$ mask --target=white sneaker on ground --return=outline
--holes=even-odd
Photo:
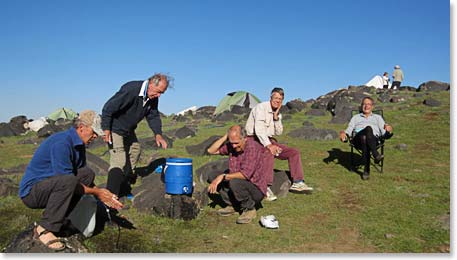
[[[302,182],[294,183],[289,189],[289,191],[302,192],[312,192],[314,189],[312,187],[308,186],[303,182],[305,181],[300,181]]]
[[[271,187],[267,187],[267,192],[265,198],[266,201],[273,201],[277,200],[277,197],[270,188]]]

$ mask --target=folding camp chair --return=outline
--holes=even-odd
[[[362,150],[356,147],[353,139],[355,135],[355,131],[351,135],[347,135],[351,149],[351,156],[350,160],[351,170],[355,172],[354,155],[354,151],[358,151],[358,154],[362,155]],[[393,136],[393,133],[390,133],[386,132],[383,136],[379,137],[377,142],[376,149],[376,150],[380,150],[380,154],[384,156],[384,143],[385,141]],[[378,172],[383,173],[384,158],[378,164],[374,163],[374,158],[372,154],[371,155],[370,162]],[[383,110],[373,110],[372,112],[380,115],[384,118],[383,114]],[[353,116],[358,113],[362,113],[358,110],[352,110],[351,112],[351,116]]]

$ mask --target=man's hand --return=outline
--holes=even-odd
[[[269,144],[267,147],[267,148],[270,152],[272,154],[276,156],[280,154],[282,151],[282,149],[278,146],[273,144]]]
[[[122,209],[124,205],[119,201],[117,196],[109,191],[109,190],[103,188],[99,188],[97,193],[96,196],[107,206],[111,208],[113,208],[117,210]]]
[[[282,101],[281,103],[277,109],[276,110],[275,112],[274,110],[273,117],[274,121],[278,121],[279,120],[279,116],[280,110],[282,106]]]
[[[340,139],[342,142],[346,142],[347,141],[347,137],[346,133],[342,130],[341,132],[340,130],[340,136],[339,134]]]
[[[106,135],[102,136],[102,137],[105,143],[110,143],[110,144],[112,143],[111,136],[111,131],[109,130],[104,130],[104,134]]]
[[[386,125],[385,123],[384,128],[387,132],[392,133],[393,129],[393,127],[391,125],[387,124]]]
[[[165,140],[162,136],[163,135],[157,134],[155,137],[157,146],[159,147],[163,147],[161,148],[167,149],[167,145],[168,146],[166,141]]]
[[[224,175],[225,174],[222,174],[218,176],[217,175],[216,179],[214,179],[211,183],[208,188],[208,192],[212,194],[217,193],[217,188],[219,184],[223,181]]]

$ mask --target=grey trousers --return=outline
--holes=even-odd
[[[241,179],[231,179],[233,180],[221,182],[218,187],[218,191],[222,199],[226,204],[231,205],[236,208],[240,208],[242,210],[250,210],[255,208],[259,206],[264,196],[262,192],[252,183],[247,180]],[[208,177],[208,183],[211,183],[216,177],[223,173],[211,173]]]
[[[47,230],[54,232],[59,232],[63,224],[65,219],[76,205],[84,193],[84,190],[81,184],[90,187],[94,186],[95,173],[88,167],[79,169],[77,175],[58,175],[48,178],[33,185],[31,191],[26,197],[22,198],[23,203],[28,207],[34,209],[44,209],[42,217],[38,224]]]
[[[112,145],[113,146],[109,145],[110,159],[110,165],[109,170],[115,168],[119,168],[123,170],[127,174],[134,172],[138,161],[140,156],[141,150],[140,144],[135,133],[131,133],[130,135],[124,137],[113,132],[112,133]]]

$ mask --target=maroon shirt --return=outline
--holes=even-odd
[[[244,151],[240,153],[236,152],[230,144],[228,143],[224,145],[219,148],[219,153],[222,155],[229,155],[229,169],[230,173],[241,172],[246,179],[252,183],[264,194],[266,194],[267,186],[266,177],[263,168],[265,164],[264,161],[264,153],[268,151],[260,143],[256,141],[251,137],[246,137],[246,141]]]

